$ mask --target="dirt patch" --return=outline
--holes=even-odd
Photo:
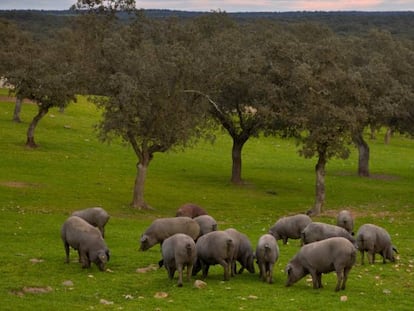
[[[11,181],[7,181],[5,182],[0,182],[0,185],[12,188],[21,188],[32,187],[36,186],[35,184],[27,183],[28,182]]]
[[[392,181],[397,180],[400,178],[397,176],[381,174],[372,174],[369,178],[374,179],[381,180]]]
[[[12,294],[18,296],[23,296],[26,294],[43,294],[51,292],[53,290],[50,286],[44,287],[26,287],[26,286],[19,290],[14,290],[10,292]]]
[[[15,97],[7,96],[0,96],[0,102],[10,102],[14,103],[16,100],[16,98]],[[27,99],[25,99],[24,98],[23,103],[28,103],[32,104],[35,103]]]
[[[378,180],[382,180],[391,181],[398,180],[399,178],[398,176],[383,174],[370,174],[370,176],[368,177],[360,177],[363,178],[374,179]],[[357,176],[357,174],[349,172],[348,172],[341,171],[336,173],[333,175],[340,176]]]

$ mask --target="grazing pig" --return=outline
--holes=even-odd
[[[334,225],[323,223],[317,222],[313,222],[307,225],[302,232],[302,240],[303,244],[308,244],[317,241],[323,240],[332,237],[343,237],[347,239],[352,243],[355,244],[356,242],[352,235],[347,231],[343,228]]]
[[[256,255],[257,263],[259,267],[260,277],[262,281],[267,282],[272,285],[273,281],[273,267],[279,256],[279,250],[277,242],[273,235],[269,234],[263,234],[259,239],[256,249]]]
[[[276,223],[270,228],[268,233],[274,236],[276,240],[283,239],[283,244],[287,244],[288,238],[295,239],[301,239],[301,234],[303,230],[308,224],[312,222],[312,219],[308,215],[302,214],[296,215],[283,217],[276,221]]]
[[[64,244],[66,255],[66,263],[69,263],[69,257],[70,247],[71,247],[77,250],[79,255],[79,260],[82,264],[82,268],[89,268],[92,261],[98,266],[101,271],[105,271],[105,266],[109,259],[109,251],[103,238],[99,230],[78,216],[70,216],[64,223],[61,229],[61,237]]]
[[[217,224],[216,220],[212,217],[208,215],[201,215],[194,218],[193,219],[199,224],[200,228],[200,236],[201,236],[212,231],[216,231],[217,229]]]
[[[383,228],[376,225],[370,224],[363,224],[359,229],[357,233],[357,246],[361,254],[361,264],[364,264],[364,252],[366,251],[368,254],[368,259],[370,264],[373,264],[375,260],[375,254],[378,253],[383,257],[383,263],[385,263],[387,259],[393,262],[395,261],[394,252],[398,253],[397,249],[393,246],[391,242],[391,238],[388,232]]]
[[[190,203],[186,203],[179,208],[176,213],[176,217],[182,217],[184,216],[192,218],[203,215],[207,215],[207,213],[204,209],[197,205]]]
[[[310,273],[312,277],[313,287],[315,289],[323,287],[321,277],[323,272],[324,273],[335,271],[337,275],[337,282],[335,291],[344,290],[349,273],[356,260],[356,248],[350,241],[342,237],[334,237],[304,245],[294,257],[290,261],[286,267],[286,271],[288,275],[286,286],[290,286],[305,276]]]
[[[351,235],[354,235],[353,229],[354,227],[354,220],[351,213],[347,210],[343,210],[341,211],[340,211],[337,217],[337,226],[341,227],[348,231]]]
[[[163,241],[169,237],[177,233],[183,233],[188,235],[195,240],[198,238],[200,231],[200,227],[196,221],[188,217],[172,217],[170,218],[160,218],[153,221],[153,222],[146,230],[142,235],[140,241],[140,250],[145,251],[153,246],[158,243],[162,244]]]
[[[193,269],[193,275],[197,275],[198,271],[202,270],[202,277],[204,280],[207,276],[210,265],[220,264],[224,269],[224,280],[227,281],[230,279],[230,271],[234,254],[234,242],[230,235],[224,231],[213,231],[200,237],[196,242],[197,262]]]
[[[99,207],[91,207],[93,208],[89,208],[82,210],[76,211],[72,213],[72,216],[77,216],[85,220],[90,224],[93,226],[97,227],[100,231],[102,235],[103,238],[104,236],[104,228],[110,217],[109,215],[103,208]]]
[[[238,273],[241,274],[245,268],[251,273],[255,273],[254,264],[254,254],[253,249],[251,243],[246,235],[240,232],[233,228],[230,228],[223,231],[227,232],[232,238],[235,246],[234,257],[232,264],[231,274],[233,277],[236,273],[236,260],[242,265]]]
[[[196,259],[196,254],[195,243],[193,239],[189,236],[181,233],[177,233],[166,239],[164,241],[162,245],[162,255],[163,259],[160,263],[160,267],[164,264],[167,271],[169,279],[173,279],[174,274],[177,269],[178,273],[178,285],[180,288],[183,284],[183,271],[186,266],[187,270],[187,280],[190,281],[190,277],[192,272],[193,265]]]

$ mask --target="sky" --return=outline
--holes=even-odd
[[[262,11],[267,12],[304,11],[414,11],[414,0],[314,0],[230,0],[221,1],[215,0],[184,0],[180,1],[176,0],[136,0],[137,8],[150,9],[172,9],[188,11],[203,11],[220,10],[228,12]],[[18,9],[57,10],[66,10],[77,0],[0,0],[0,10]]]

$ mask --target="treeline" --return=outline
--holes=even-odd
[[[0,21],[2,32],[2,44],[0,50],[0,75],[9,82],[16,97],[15,121],[19,120],[18,113],[21,100],[28,97],[38,105],[38,112],[28,128],[26,146],[36,147],[34,132],[38,123],[53,106],[62,108],[76,100],[76,94],[95,95],[90,97],[102,111],[102,119],[98,128],[100,138],[106,142],[118,136],[131,145],[137,157],[137,173],[132,202],[133,207],[148,208],[144,198],[144,184],[149,165],[155,153],[188,146],[211,134],[214,127],[220,126],[232,137],[232,183],[242,183],[242,149],[247,140],[262,134],[296,138],[300,144],[300,155],[316,159],[315,205],[309,214],[317,214],[322,210],[325,199],[325,166],[332,157],[347,158],[354,145],[359,151],[358,175],[369,176],[369,148],[363,133],[368,127],[374,133],[379,127],[414,134],[414,41],[380,29],[374,29],[357,34],[340,34],[325,25],[308,22],[282,22],[272,19],[247,19],[242,22],[223,12],[215,12],[185,19],[175,18],[151,18],[143,11],[132,11],[127,22],[113,9],[105,7],[74,16],[71,22],[40,40],[32,33],[23,31],[15,24],[5,20]]]
[[[308,22],[320,23],[329,26],[335,33],[352,34],[364,33],[373,28],[380,29],[402,37],[414,39],[414,12],[408,11],[371,12],[353,11],[298,11],[294,12],[243,12],[227,13],[230,17],[240,22],[257,19],[264,20],[264,19],[287,23]],[[0,18],[9,20],[21,26],[23,30],[27,30],[40,35],[48,32],[52,29],[60,28],[66,25],[70,22],[71,18],[79,14],[79,12],[71,10],[54,11],[52,10],[0,10]],[[190,19],[199,17],[211,13],[206,12],[149,9],[143,10],[148,18],[159,18],[163,19],[167,18],[176,17],[182,19]],[[128,20],[130,16],[126,13],[118,13],[118,17],[122,20]]]

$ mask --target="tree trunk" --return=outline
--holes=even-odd
[[[37,144],[35,142],[34,135],[35,129],[38,123],[48,112],[48,108],[44,108],[41,106],[39,106],[38,113],[33,119],[29,126],[27,133],[27,137],[26,146],[30,148],[36,148],[37,146]]]
[[[307,214],[311,216],[315,216],[319,214],[323,211],[323,206],[325,202],[325,167],[327,162],[326,157],[326,151],[321,151],[323,152],[318,152],[318,161],[315,167],[316,178],[315,191],[315,203],[313,209],[308,211]]]
[[[13,116],[13,121],[19,123],[21,122],[20,115],[23,99],[18,96],[16,98],[14,113]]]
[[[370,149],[368,145],[364,139],[362,133],[358,133],[354,138],[354,142],[356,143],[358,150],[359,154],[358,167],[358,175],[362,177],[369,177],[369,165],[370,153]]]
[[[371,140],[375,140],[376,138],[376,130],[374,126],[372,124],[370,127],[370,138]]]
[[[242,171],[242,149],[246,140],[239,139],[235,138],[233,138],[232,155],[232,169],[231,182],[234,184],[242,184],[242,179],[241,175]]]
[[[133,193],[133,199],[131,205],[132,207],[142,209],[153,209],[144,201],[144,189],[147,172],[151,157],[152,156],[148,154],[142,156],[137,164],[137,173]]]
[[[390,142],[392,135],[392,130],[391,128],[387,128],[387,130],[384,137],[384,143],[388,145]]]

